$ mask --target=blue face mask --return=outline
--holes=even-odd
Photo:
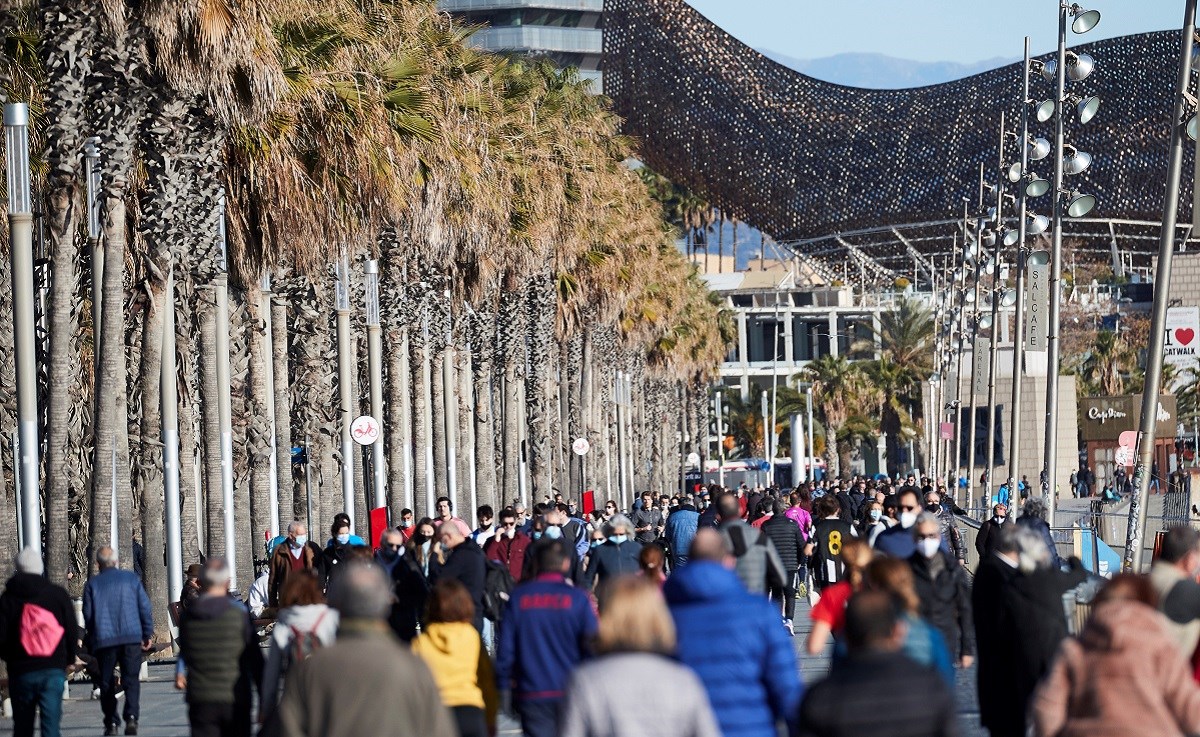
[[[560,527],[554,526],[550,526],[544,531],[545,537],[552,539],[562,539],[562,531]]]
[[[608,541],[615,544],[619,544],[625,541],[626,536],[622,535],[614,535],[607,537]]]
[[[340,534],[336,536],[336,540],[338,544],[344,545],[348,543],[351,536],[347,533],[345,534]]]
[[[591,540],[590,545],[591,549],[596,549],[606,541],[602,540]]]

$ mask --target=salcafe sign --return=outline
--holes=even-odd
[[[1121,396],[1086,398],[1080,400],[1080,431],[1084,441],[1117,441],[1122,432],[1138,430],[1142,399],[1141,395]],[[1172,395],[1163,395],[1158,399],[1156,435],[1159,439],[1175,437],[1177,398]]]

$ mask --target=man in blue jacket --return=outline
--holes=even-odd
[[[118,553],[106,545],[97,551],[99,573],[89,579],[84,589],[83,609],[86,631],[85,644],[97,660],[100,674],[100,697],[106,735],[116,735],[121,721],[117,715],[115,668],[119,665],[126,699],[123,714],[126,735],[136,735],[138,726],[140,687],[139,676],[143,652],[150,649],[154,632],[150,602],[142,583],[132,571],[118,569]]]
[[[523,733],[529,737],[552,737],[558,734],[557,715],[568,678],[577,664],[590,654],[589,643],[598,631],[598,622],[590,600],[583,590],[567,584],[564,575],[571,563],[561,545],[545,545],[537,549],[537,569],[540,573],[531,581],[519,585],[512,591],[500,632],[496,663],[497,684],[501,693],[511,693],[513,705],[520,717]]]
[[[633,525],[624,514],[614,514],[607,522],[604,529],[606,537],[604,544],[592,549],[584,576],[585,588],[599,590],[611,580],[622,575],[633,574],[639,571],[639,557],[642,545],[633,540]]]
[[[693,496],[688,493],[667,518],[664,534],[670,551],[672,571],[677,571],[688,563],[688,551],[698,528],[700,515],[693,502]]]
[[[694,670],[703,683],[724,737],[776,737],[778,721],[793,721],[803,692],[792,642],[780,621],[779,608],[762,597],[750,594],[733,571],[734,557],[718,532],[701,528],[693,541],[687,565],[669,578],[663,590],[677,630],[679,660]]]

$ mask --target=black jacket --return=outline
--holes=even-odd
[[[862,653],[835,661],[829,676],[809,689],[801,705],[796,737],[947,737],[959,734],[954,698],[945,683],[932,669],[926,668],[898,653]]]
[[[263,659],[249,613],[240,602],[226,596],[201,595],[189,608],[180,625],[180,654],[188,665],[188,680],[187,699],[189,703],[236,704],[249,710],[251,698],[251,679],[256,684],[262,683]]]
[[[920,600],[920,615],[943,634],[953,661],[963,656],[975,654],[975,640],[972,614],[970,586],[965,570],[948,554],[940,549],[937,554],[945,565],[935,579],[932,575],[931,562],[918,552],[908,558],[914,574],[914,588]]]
[[[444,563],[438,564],[436,558],[431,562],[429,580],[431,587],[442,579],[455,579],[465,586],[475,604],[475,615],[474,624],[481,632],[483,625],[483,602],[486,573],[486,560],[482,550],[474,540],[467,538],[446,555]]]
[[[41,576],[17,572],[7,583],[4,593],[0,597],[0,658],[7,662],[9,675],[14,676],[42,669],[64,669],[75,662],[78,638],[78,628],[72,603],[66,590],[49,582]],[[49,657],[34,657],[27,654],[21,644],[20,632],[22,615],[26,604],[39,606],[53,615],[64,632],[55,651]]]
[[[982,523],[977,534],[975,544],[976,549],[980,557],[981,562],[989,556],[994,551],[997,541],[997,534],[1002,526],[992,517]],[[1011,524],[1011,518],[1006,518],[1005,524]]]
[[[395,597],[388,620],[388,624],[397,637],[405,642],[411,642],[417,635],[418,623],[424,620],[424,613],[429,587],[427,580],[419,565],[410,552],[406,551],[396,562],[391,571],[391,580]]]
[[[1077,559],[1072,559],[1070,572],[1047,569],[1024,575],[992,554],[980,562],[976,575],[972,595],[978,646],[977,680],[981,723],[995,734],[1024,734],[1026,708],[1034,688],[1049,670],[1052,660],[1067,632],[1062,600],[1062,594],[1086,580],[1086,573]]]
[[[792,520],[782,515],[776,515],[766,522],[760,528],[774,544],[777,552],[782,562],[786,573],[790,574],[798,569],[805,545],[803,537],[797,524]]]

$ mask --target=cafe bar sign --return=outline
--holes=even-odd
[[[1122,432],[1139,430],[1142,395],[1088,398],[1080,400],[1080,430],[1083,441],[1116,441]],[[1159,399],[1156,430],[1156,438],[1174,438],[1177,424],[1176,414],[1177,401],[1174,395],[1162,395]]]

